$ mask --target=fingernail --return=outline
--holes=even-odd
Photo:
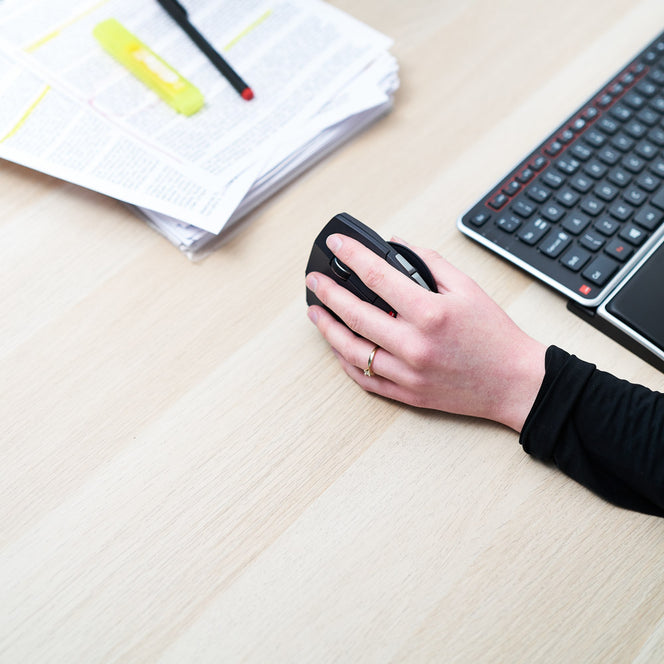
[[[316,277],[312,275],[309,275],[306,280],[306,285],[307,287],[311,292],[315,293],[318,285],[318,281]]]
[[[307,314],[310,320],[316,325],[319,317],[318,313],[315,309],[309,308],[307,312]]]
[[[342,240],[340,239],[338,235],[332,235],[327,237],[326,243],[328,247],[332,252],[336,252],[340,248],[342,244]]]

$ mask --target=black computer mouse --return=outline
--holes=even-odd
[[[326,244],[327,237],[334,233],[343,234],[359,241],[421,286],[433,292],[438,292],[434,278],[424,261],[411,249],[398,243],[386,241],[364,224],[347,213],[340,213],[331,219],[317,236],[312,249],[306,269],[306,275],[313,271],[322,273],[333,279],[363,300],[371,303],[393,316],[397,315],[390,305],[363,284],[356,274],[335,257]],[[307,289],[306,298],[309,305],[317,304],[326,308],[311,291]]]

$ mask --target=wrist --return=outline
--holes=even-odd
[[[495,409],[494,414],[491,418],[511,428],[520,433],[538,394],[545,375],[545,362],[546,346],[525,335],[515,346],[511,361],[504,363],[505,373],[502,394],[497,395],[494,401]]]

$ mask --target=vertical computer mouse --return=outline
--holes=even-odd
[[[407,247],[398,243],[385,241],[374,231],[347,213],[340,213],[330,220],[315,239],[306,269],[306,275],[315,270],[328,276],[363,300],[371,303],[393,316],[397,315],[390,305],[363,284],[356,274],[335,257],[326,244],[327,237],[334,233],[346,235],[360,242],[380,256],[388,263],[428,290],[437,292],[435,280],[429,269],[421,258],[413,251]],[[315,304],[325,307],[312,292],[307,289],[306,298],[309,305]]]

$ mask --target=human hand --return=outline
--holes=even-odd
[[[348,325],[349,330],[320,306],[309,307],[308,315],[331,346],[348,375],[367,391],[416,406],[491,419],[521,431],[543,380],[545,347],[524,333],[476,283],[445,260],[435,251],[412,247],[427,264],[437,283],[438,293],[427,291],[355,240],[335,233],[326,240],[329,249],[367,285],[398,312],[397,319],[360,299],[324,275],[313,272],[307,276],[307,287]],[[375,345],[379,346],[372,365],[373,376],[364,375],[369,356]]]

